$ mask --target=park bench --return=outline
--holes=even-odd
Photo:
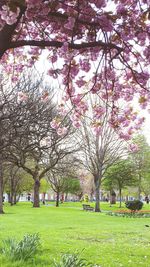
[[[90,211],[94,211],[94,208],[92,207],[88,204],[83,204],[82,207],[83,205],[83,210]]]

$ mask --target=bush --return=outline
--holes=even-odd
[[[88,203],[89,202],[89,198],[88,194],[85,194],[84,197],[84,201]]]
[[[115,212],[108,212],[107,215],[120,217],[135,218],[150,218],[150,213],[138,212],[139,211],[135,212],[117,212],[113,211]]]
[[[126,208],[131,209],[129,210],[136,212],[134,211],[141,210],[143,206],[143,202],[142,202],[139,200],[134,200],[132,201],[128,201],[125,203],[126,207]]]
[[[100,266],[91,264],[86,261],[86,259],[80,258],[80,257],[78,253],[70,254],[69,253],[67,254],[62,255],[62,257],[59,263],[55,262],[54,265],[56,267],[95,267],[93,266],[97,267],[101,267]]]
[[[3,245],[2,252],[5,256],[14,261],[21,260],[25,261],[34,256],[37,252],[38,248],[40,244],[40,239],[38,234],[37,233],[35,234],[26,234],[20,242],[16,241],[15,238],[9,238],[5,240],[3,240]]]

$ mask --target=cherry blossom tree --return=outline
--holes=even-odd
[[[149,101],[150,97],[148,82],[149,80],[149,74],[147,67],[150,62],[150,47],[149,43],[150,35],[150,17],[149,0],[72,0],[1,0],[0,5],[0,51],[1,69],[11,77],[13,82],[17,80],[20,73],[25,66],[30,67],[36,62],[42,53],[43,49],[48,50],[48,55],[49,69],[48,74],[51,79],[56,79],[61,75],[62,85],[64,92],[64,96],[62,102],[62,112],[65,112],[67,104],[73,106],[73,122],[75,127],[79,127],[81,118],[86,112],[88,108],[84,96],[90,94],[96,94],[102,99],[106,106],[110,105],[112,114],[110,121],[112,128],[116,129],[122,132],[122,139],[126,136],[123,129],[130,128],[133,116],[137,116],[134,112],[132,107],[120,111],[118,104],[119,100],[124,100],[127,104],[133,100],[134,96],[137,96],[139,103],[142,108],[150,107]],[[144,119],[140,117],[132,128],[139,129]]]

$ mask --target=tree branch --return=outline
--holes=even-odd
[[[12,41],[9,45],[9,48],[15,48],[25,46],[34,46],[43,48],[47,47],[51,47],[60,48],[62,47],[64,43],[59,41],[48,41],[40,40],[42,41],[30,40],[20,40],[16,41]],[[99,47],[103,49],[103,50],[114,49],[118,50],[121,53],[123,50],[124,49],[112,43],[105,43],[101,41],[96,41],[94,42],[83,42],[79,44],[75,43],[71,43],[67,46],[71,49],[75,49],[77,50],[90,48]]]

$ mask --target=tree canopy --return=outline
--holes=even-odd
[[[120,203],[120,207],[121,207],[121,203],[122,191],[125,187],[135,185],[137,181],[136,179],[136,175],[135,171],[134,166],[131,161],[128,160],[130,159],[122,159],[118,161],[108,169],[105,175],[105,179],[104,184],[105,187],[110,189],[115,189],[119,190]]]
[[[150,60],[150,47],[149,43],[150,33],[150,19],[149,0],[92,0],[88,1],[84,0],[47,1],[43,0],[1,0],[0,5],[0,50],[1,70],[13,77],[11,78],[15,82],[25,66],[30,67],[36,62],[44,49],[47,49],[49,65],[48,75],[53,79],[57,78],[61,76],[64,93],[63,99],[61,107],[61,112],[65,112],[67,102],[72,104],[74,108],[72,119],[74,124],[79,127],[81,118],[89,108],[83,96],[90,94],[96,94],[102,99],[106,106],[106,112],[108,105],[111,109],[111,117],[109,121],[110,125],[118,131],[120,137],[127,140],[131,139],[132,133],[139,129],[144,119],[137,116],[132,106],[127,106],[137,94],[141,108],[149,107],[149,100],[150,96],[148,88],[149,74],[147,70]],[[121,110],[118,105],[120,99],[127,103],[125,108]],[[100,119],[95,115],[95,124],[99,128]],[[96,115],[98,111],[101,107],[95,107],[95,113]],[[131,149],[136,149],[132,145]]]

